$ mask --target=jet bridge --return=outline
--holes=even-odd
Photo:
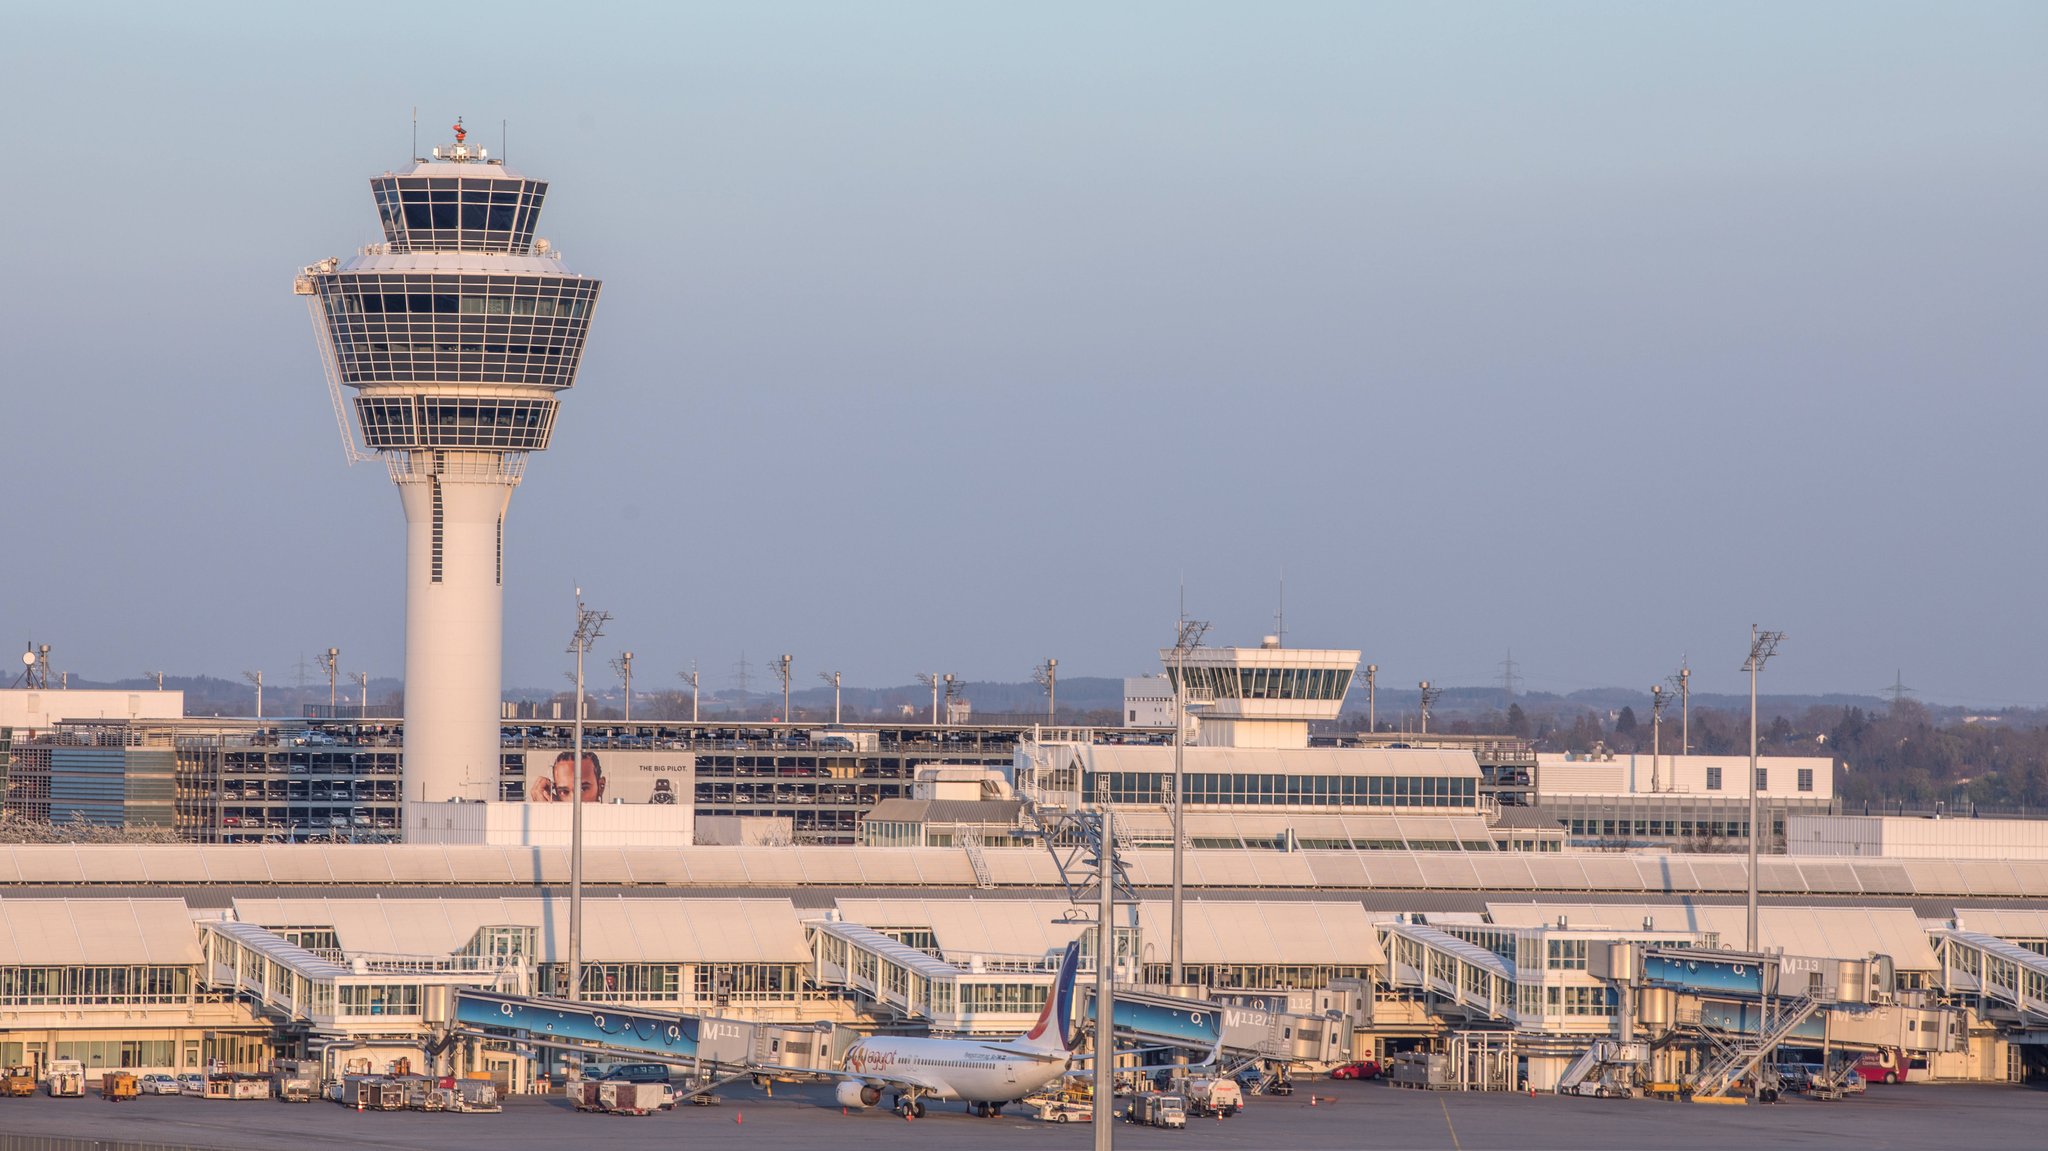
[[[614,1005],[521,996],[464,988],[454,994],[452,1027],[466,1036],[509,1039],[538,1047],[582,1051],[689,1066],[700,1079],[810,1072],[834,1062],[838,1053],[837,1029],[829,1024],[796,1026],[668,1013]]]
[[[2013,1011],[2024,1028],[2048,1028],[2048,957],[1997,937],[1959,929],[1941,929],[1932,933],[1941,962],[1943,987],[1952,992],[1977,994],[1983,1000]]]

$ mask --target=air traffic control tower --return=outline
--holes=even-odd
[[[384,459],[400,494],[407,525],[405,708],[403,771],[407,839],[415,838],[414,804],[494,799],[499,776],[505,514],[528,453],[547,448],[561,392],[573,386],[601,283],[567,271],[547,240],[534,237],[548,183],[520,176],[467,141],[458,120],[454,140],[399,174],[388,172],[370,180],[385,239],[346,260],[327,259],[303,269],[294,290],[308,302],[350,462],[367,456],[355,443],[344,409],[344,388],[350,389],[364,446]]]

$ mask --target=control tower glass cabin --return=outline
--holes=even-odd
[[[351,389],[363,444],[384,459],[399,491],[407,525],[404,789],[410,838],[412,804],[494,798],[499,770],[505,513],[528,452],[547,448],[561,392],[574,384],[601,283],[567,271],[547,240],[534,237],[548,183],[522,177],[467,142],[458,121],[456,141],[404,171],[370,180],[385,239],[346,260],[326,259],[303,270],[294,289],[308,299],[347,449],[358,458],[342,409],[342,388]]]

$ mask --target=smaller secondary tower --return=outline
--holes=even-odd
[[[573,386],[601,283],[567,271],[547,240],[534,238],[547,183],[522,177],[467,142],[459,119],[453,145],[439,147],[402,174],[389,172],[370,180],[385,239],[345,261],[329,258],[303,269],[294,290],[308,301],[348,457],[361,458],[344,413],[343,387],[351,389],[364,446],[383,457],[399,492],[407,524],[405,707],[403,775],[408,837],[414,832],[413,804],[495,799],[499,777],[505,512],[528,453],[547,448],[561,392]]]

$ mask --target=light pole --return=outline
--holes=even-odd
[[[330,647],[326,652],[323,662],[329,681],[330,694],[328,718],[334,718],[337,704],[338,648]]]
[[[784,704],[780,718],[784,724],[789,724],[792,719],[790,711],[790,686],[793,658],[792,654],[784,653],[778,660],[778,672],[782,683]]]
[[[359,719],[367,718],[367,687],[368,673],[357,673],[355,677],[361,692],[359,699]]]
[[[1034,679],[1046,692],[1048,701],[1047,714],[1047,721],[1049,725],[1055,722],[1056,708],[1057,658],[1049,658],[1044,663],[1034,670]]]
[[[1377,665],[1369,663],[1366,669],[1366,682],[1368,697],[1368,733],[1376,732],[1376,681]]]
[[[259,720],[263,719],[263,671],[244,672],[246,678],[255,686],[255,718]]]
[[[1681,755],[1689,755],[1689,667],[1682,665],[1681,670],[1678,674],[1678,684],[1681,701]]]
[[[622,680],[623,690],[623,720],[630,723],[631,717],[633,652],[627,651],[612,661],[612,667]]]
[[[932,695],[932,724],[935,728],[939,726],[939,692],[940,678],[937,673],[919,673],[917,677],[920,683],[930,688]]]
[[[1427,735],[1429,718],[1432,704],[1441,695],[1442,689],[1432,689],[1430,682],[1426,680],[1419,682],[1420,714],[1420,734]]]
[[[691,720],[693,724],[699,722],[699,695],[700,677],[693,660],[692,669],[687,673],[679,672],[677,676],[689,685],[692,697],[692,711]]]
[[[572,780],[570,855],[571,891],[568,943],[568,968],[569,986],[566,998],[572,1001],[581,1000],[582,848],[584,739],[583,734],[585,702],[584,661],[593,641],[602,635],[602,626],[611,618],[609,613],[585,608],[579,587],[576,591],[576,628],[570,649],[576,656],[576,689],[574,725],[574,757]]]
[[[953,704],[956,697],[956,676],[952,673],[946,673],[943,677],[945,706],[944,723],[949,726],[953,723],[955,714]]]
[[[1093,1098],[1094,1147],[1099,1151],[1110,1151],[1114,1100],[1113,1070],[1114,1054],[1114,860],[1113,814],[1106,805],[1100,812],[1100,840],[1098,853],[1097,974],[1094,1039]],[[1052,1024],[1064,1026],[1066,1021],[1054,1019]]]
[[[1653,766],[1651,789],[1653,793],[1661,791],[1660,781],[1661,773],[1660,739],[1661,733],[1661,715],[1664,708],[1669,701],[1661,684],[1652,686],[1653,732]]]
[[[1758,710],[1757,679],[1762,666],[1775,652],[1777,645],[1784,637],[1782,632],[1760,631],[1753,623],[1750,653],[1742,668],[1750,675],[1749,796],[1747,912],[1747,950],[1754,952],[1759,946],[1757,902],[1758,898],[1759,843],[1757,778],[1758,758]]]
[[[1200,643],[1209,625],[1205,622],[1183,618],[1178,623],[1175,645],[1171,651],[1175,701],[1174,762],[1172,805],[1172,832],[1170,946],[1171,981],[1177,987],[1184,982],[1183,950],[1184,926],[1184,754],[1188,697],[1186,667],[1188,656]]]
[[[833,721],[835,728],[841,724],[841,672],[836,671],[829,673],[819,672],[820,679],[831,684],[834,690],[834,704]]]

